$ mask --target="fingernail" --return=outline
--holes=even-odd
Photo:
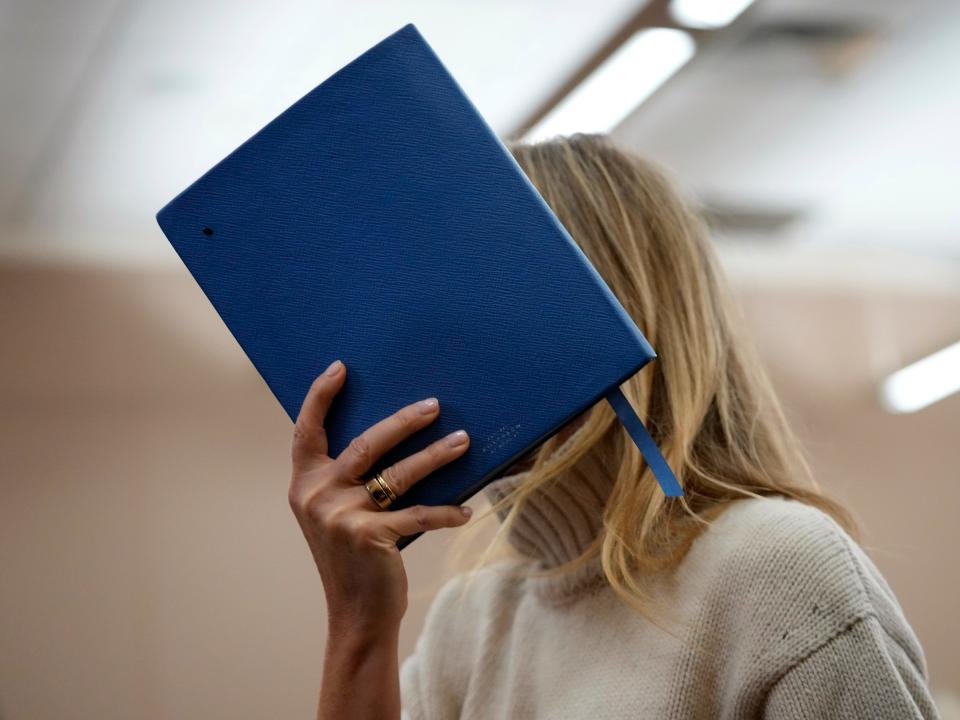
[[[473,512],[472,508],[468,506],[461,506],[460,510],[465,517],[471,517]]]
[[[452,447],[456,447],[464,444],[467,440],[467,433],[463,430],[458,430],[446,436],[447,444]]]
[[[324,374],[330,376],[334,376],[339,372],[343,365],[342,361],[338,359],[330,364],[326,370]]]
[[[436,409],[438,402],[435,397],[431,397],[420,401],[417,403],[417,407],[420,412],[425,414],[431,412]]]

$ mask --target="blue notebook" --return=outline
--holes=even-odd
[[[331,456],[341,452],[355,435],[408,403],[430,396],[438,396],[442,411],[435,422],[399,444],[373,467],[376,472],[462,426],[472,438],[468,452],[400,495],[389,510],[420,504],[461,504],[585,409],[605,399],[611,403],[669,496],[683,492],[618,386],[656,356],[647,340],[414,25],[408,24],[359,56],[275,118],[166,205],[156,216],[163,232],[289,416],[295,419],[312,380],[336,357],[346,363],[349,377],[329,411],[326,425]],[[409,545],[419,534],[401,538],[397,547]]]

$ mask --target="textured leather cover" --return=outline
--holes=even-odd
[[[383,468],[461,426],[472,436],[469,451],[408,490],[391,507],[464,502],[572,418],[600,400],[655,356],[647,340],[416,28],[410,23],[368,50],[287,109],[165,206],[157,215],[162,230],[292,420],[313,380],[336,357],[345,361],[349,377],[326,418],[331,455],[337,455],[358,433],[406,404],[435,394],[440,400],[440,418],[386,454],[374,469]],[[419,536],[400,538],[400,548]]]

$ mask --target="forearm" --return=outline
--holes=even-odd
[[[361,720],[400,720],[400,699],[398,653],[399,624],[384,629],[358,628],[348,620],[341,621],[330,617],[317,720],[339,720],[346,718]]]
[[[450,505],[412,506],[384,513],[385,501],[358,488],[358,480],[367,477],[375,461],[408,436],[432,423],[440,413],[437,398],[425,398],[402,408],[353,438],[335,459],[330,457],[324,427],[326,412],[345,381],[345,366],[336,360],[312,383],[297,418],[292,446],[292,475],[287,498],[307,541],[326,594],[328,630],[317,716],[319,720],[400,720],[401,707],[398,651],[400,623],[407,607],[407,585],[402,556],[395,543],[402,537],[441,528],[458,527],[469,521],[469,508]],[[369,482],[392,489],[391,499],[441,466],[461,456],[469,446],[469,435],[460,429],[388,467]]]

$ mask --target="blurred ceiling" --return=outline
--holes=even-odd
[[[960,42],[960,3],[939,0],[904,3],[887,0],[759,0],[744,17],[711,42],[703,43],[698,57],[619,127],[615,134],[628,145],[662,161],[696,191],[720,222],[719,234],[735,241],[722,247],[729,269],[761,282],[766,275],[778,282],[891,286],[899,289],[960,291],[960,204],[956,200],[960,146],[960,84],[953,79]]]
[[[258,3],[243,2],[6,0],[0,11],[0,259],[179,267],[153,219],[156,210],[221,157],[336,69],[408,21],[415,22],[494,128],[506,136],[645,4],[627,0],[492,2],[395,1]],[[730,267],[760,282],[888,283],[909,289],[960,288],[960,206],[954,201],[960,90],[951,73],[960,36],[960,5],[944,0],[844,0],[759,0],[731,27],[701,37],[698,55],[614,132],[618,139],[666,163],[706,204],[727,242],[722,249]]]
[[[371,0],[360,3],[305,0],[284,3],[165,0],[120,1],[10,0],[0,6],[0,95],[5,98],[0,117],[0,212],[4,229],[0,251],[8,256],[55,257],[112,263],[177,261],[154,223],[154,213],[184,187],[295,100],[360,53],[406,23],[415,22],[495,128],[509,127],[539,97],[633,11],[635,0],[560,0],[467,2]]]

